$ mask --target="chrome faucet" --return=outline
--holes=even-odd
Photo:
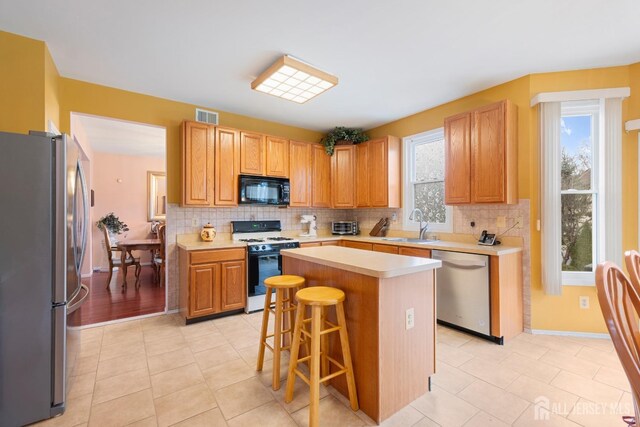
[[[410,214],[409,219],[413,221],[418,221],[420,230],[419,233],[419,239],[424,240],[427,232],[429,228],[429,225],[427,221],[425,221],[425,214],[419,208],[415,208]],[[424,221],[424,226],[422,225]]]

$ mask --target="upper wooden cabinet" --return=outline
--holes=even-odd
[[[265,145],[265,139],[263,135],[255,133],[241,132],[240,135],[240,174],[257,175],[264,175],[265,173],[266,154]]]
[[[238,177],[240,169],[240,132],[235,129],[216,127],[215,150],[215,205],[222,206],[234,206],[238,204]]]
[[[271,136],[266,136],[266,176],[285,177],[289,177],[289,140]]]
[[[182,125],[182,133],[181,137],[183,162],[183,171],[182,206],[213,206],[214,198],[213,178],[214,164],[214,151],[215,127],[197,122],[185,121]]]
[[[342,146],[336,146],[331,161],[331,191],[332,207],[337,208],[354,208],[356,205],[356,145],[344,145]]]
[[[306,142],[290,141],[289,146],[289,157],[290,167],[289,171],[290,185],[290,206],[295,207],[306,207],[311,205],[311,199],[312,145]]]
[[[400,138],[388,136],[386,137],[367,141],[356,146],[356,207],[388,207],[397,208],[401,207],[401,147]]]
[[[369,145],[367,142],[356,145],[356,207],[371,207],[370,194],[370,154]]]
[[[471,113],[464,113],[452,117],[446,118],[444,127],[445,131],[445,204],[458,204],[471,203]]]
[[[331,207],[331,157],[326,153],[323,145],[319,144],[311,144],[311,206],[316,207],[323,207],[327,208]]]
[[[506,100],[445,119],[445,204],[492,203],[518,203],[517,188],[517,109],[510,101]]]

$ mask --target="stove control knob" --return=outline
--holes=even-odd
[[[261,248],[262,250],[266,250],[266,246],[264,244]]]

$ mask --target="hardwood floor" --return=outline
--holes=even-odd
[[[165,308],[165,287],[160,287],[153,283],[153,272],[151,266],[143,266],[140,277],[140,286],[137,290],[134,285],[135,281],[132,268],[128,275],[128,286],[126,290],[121,288],[122,278],[120,272],[114,272],[109,289],[106,288],[107,273],[94,273],[91,278],[82,279],[82,282],[90,288],[90,294],[87,300],[78,310],[81,326],[141,315],[163,312]]]

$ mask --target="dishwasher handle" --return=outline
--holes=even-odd
[[[453,261],[445,260],[441,260],[443,265],[448,265],[452,267],[464,269],[476,269],[485,268],[487,265],[486,261],[473,261],[459,260]],[[438,258],[433,258],[436,259]]]

